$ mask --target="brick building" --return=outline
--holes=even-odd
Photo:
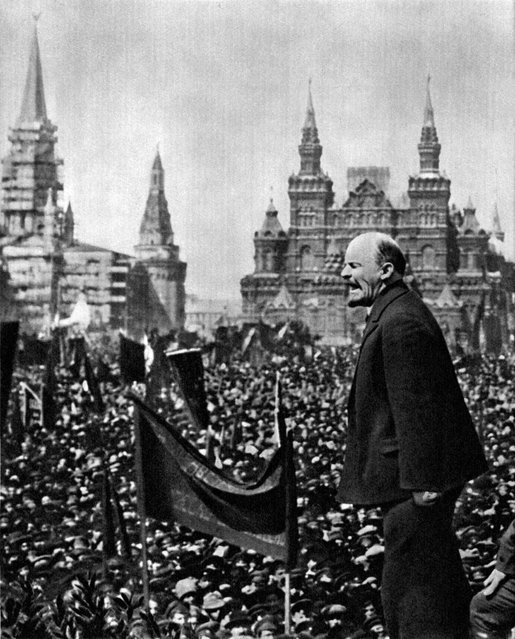
[[[513,289],[512,281],[513,265],[505,261],[500,248],[504,239],[497,214],[490,233],[480,227],[471,202],[462,211],[449,207],[451,181],[439,167],[440,145],[437,134],[428,81],[421,136],[418,146],[419,160],[418,172],[409,177],[407,193],[402,196],[400,205],[394,206],[387,193],[390,176],[388,167],[353,167],[348,170],[349,195],[341,206],[336,204],[332,181],[321,165],[322,152],[310,88],[299,153],[301,170],[288,178],[288,193],[290,201],[289,225],[286,229],[282,226],[275,206],[270,201],[262,228],[254,234],[254,272],[241,279],[243,314],[245,321],[283,321],[289,318],[301,319],[327,343],[337,344],[360,338],[363,309],[348,310],[346,303],[346,290],[340,277],[342,258],[349,241],[359,233],[375,230],[394,236],[405,252],[409,263],[407,281],[417,288],[440,322],[452,347],[458,341],[478,347],[481,330],[494,330],[503,334],[503,341],[507,344]],[[492,313],[492,304],[500,313]]]

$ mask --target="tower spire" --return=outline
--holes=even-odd
[[[173,235],[169,211],[164,189],[164,171],[159,151],[157,150],[152,166],[149,193],[144,215],[140,227],[140,245],[153,245],[155,246],[173,245]]]
[[[498,210],[497,201],[494,205],[494,208],[492,218],[492,233],[498,240],[503,241],[505,235],[502,229],[500,218]]]
[[[435,127],[434,118],[434,113],[431,99],[430,88],[430,83],[431,77],[428,73],[427,79],[426,96],[426,101],[424,113],[424,127]]]
[[[20,123],[26,122],[47,121],[47,116],[46,105],[44,91],[43,78],[39,46],[37,27],[37,22],[39,15],[34,16],[35,21],[27,74],[19,120]]]
[[[428,74],[426,93],[426,101],[424,111],[424,120],[422,129],[420,142],[418,146],[420,161],[420,173],[423,174],[439,175],[439,158],[441,147],[439,143],[434,119],[434,115],[429,86],[431,77]]]
[[[322,149],[318,135],[313,104],[311,89],[311,77],[309,80],[307,105],[305,122],[302,131],[302,139],[299,148],[299,152],[301,159],[301,169],[300,174],[317,175],[321,173],[320,160]]]

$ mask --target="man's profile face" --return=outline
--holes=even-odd
[[[368,237],[358,237],[350,242],[345,254],[345,263],[341,274],[345,283],[349,288],[349,293],[348,304],[351,307],[362,306],[371,306],[377,297],[382,287],[383,283],[381,279],[381,268],[376,261],[376,242],[372,239]]]

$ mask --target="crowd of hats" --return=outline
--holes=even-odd
[[[345,449],[345,406],[356,354],[353,348],[319,352],[312,363],[287,362],[265,363],[257,369],[242,361],[213,366],[205,372],[212,433],[217,438],[217,464],[243,482],[254,478],[264,467],[274,446],[274,382],[279,369],[287,425],[293,430],[297,481],[300,552],[297,568],[291,572],[291,633],[304,638],[385,637],[379,596],[383,555],[382,521],[378,509],[358,509],[335,500]],[[19,598],[28,586],[50,610],[58,601],[73,608],[78,590],[90,584],[115,616],[116,606],[141,596],[141,555],[133,462],[133,411],[113,362],[111,379],[101,383],[106,410],[100,417],[92,411],[91,398],[84,386],[61,369],[58,374],[58,415],[53,429],[43,430],[36,414],[20,445],[8,438],[4,444],[3,477],[0,498],[0,532],[2,536],[1,583],[3,597]],[[149,521],[147,537],[151,596],[150,615],[163,636],[216,639],[245,636],[267,639],[284,634],[285,568],[280,561],[229,545],[222,540],[169,523]],[[512,518],[515,503],[514,422],[513,358],[483,358],[473,369],[464,367],[457,371],[466,399],[484,442],[492,471],[467,486],[457,506],[456,525],[465,569],[474,590],[478,590],[494,563],[497,539]],[[130,540],[130,557],[123,556],[121,541],[117,556],[106,559],[103,549],[102,463],[108,463]],[[206,450],[208,433],[196,430],[184,417],[179,397],[173,392],[162,392],[161,409],[199,449]],[[137,605],[131,617],[127,636],[159,636],[148,631],[148,615]],[[37,388],[42,374],[41,369],[16,369],[15,382],[22,380]]]

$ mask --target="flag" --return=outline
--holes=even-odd
[[[174,351],[166,354],[171,365],[175,380],[188,408],[192,419],[194,423],[199,429],[209,429],[209,416],[204,385],[204,374],[201,353],[200,349]]]
[[[23,336],[20,345],[20,363],[27,366],[30,365],[42,366],[45,364],[51,341],[49,340],[41,340],[36,337],[27,336]]]
[[[126,337],[120,332],[120,373],[123,380],[127,383],[135,382],[144,383],[146,378],[145,355],[145,346]]]
[[[98,413],[103,413],[105,406],[102,397],[97,379],[95,375],[88,356],[84,352],[84,359],[85,375],[88,387],[88,390],[92,398],[94,411]]]
[[[296,558],[296,502],[292,503],[289,495],[296,486],[288,487],[286,481],[295,481],[291,446],[281,447],[270,460],[262,476],[253,484],[243,484],[227,476],[204,457],[171,425],[135,395],[130,395],[135,404],[137,450],[136,454],[137,472],[140,489],[139,494],[143,498],[146,515],[162,521],[171,521],[223,539],[229,543],[286,561],[288,569],[294,566]]]
[[[276,378],[275,401],[275,421],[278,431],[280,447],[279,452],[282,456],[282,462],[285,476],[284,480],[285,490],[284,498],[285,502],[285,511],[287,515],[285,518],[285,537],[288,541],[286,552],[285,564],[287,569],[293,568],[296,563],[298,552],[298,527],[296,513],[297,504],[296,481],[295,469],[293,462],[293,437],[292,433],[287,431],[282,402],[282,396],[279,372],[276,372]]]
[[[14,365],[18,336],[19,326],[19,322],[2,322],[0,325],[0,432],[3,432],[7,415],[7,410],[11,387],[12,376]]]

